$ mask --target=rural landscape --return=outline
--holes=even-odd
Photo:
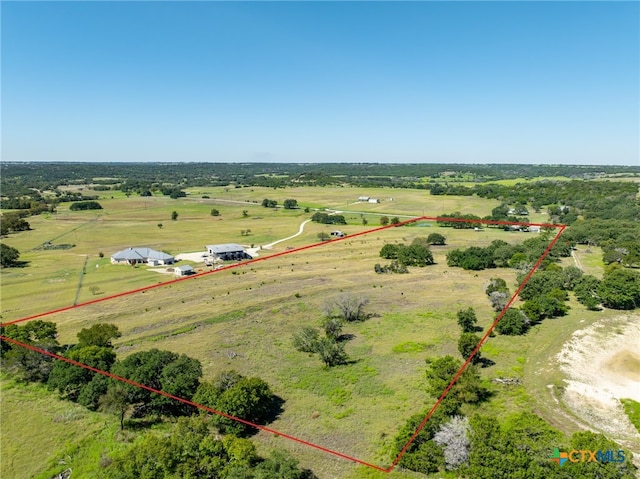
[[[635,479],[640,473],[640,2],[628,1],[46,1],[2,0],[0,7],[1,78],[0,181],[0,478],[12,479]]]
[[[637,478],[640,454],[640,225],[640,167],[612,166],[478,165],[427,164],[35,163],[1,163],[2,205],[1,477],[14,478],[92,477],[115,478],[417,478],[424,477]]]

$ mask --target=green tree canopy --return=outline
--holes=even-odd
[[[193,399],[198,403],[247,421],[257,424],[265,424],[272,421],[279,414],[281,400],[273,394],[267,383],[258,378],[246,378],[232,371],[220,374],[212,383],[203,382],[199,387]],[[216,425],[221,432],[233,434],[244,435],[254,431],[252,427],[220,415],[212,416],[212,424]]]
[[[603,279],[598,287],[597,292],[604,306],[612,309],[629,310],[640,306],[640,273],[636,271],[621,268],[617,267],[605,272]]]
[[[21,380],[46,382],[55,360],[51,357],[29,349],[2,341],[2,368],[11,372]],[[35,346],[46,351],[56,353],[59,349],[59,344],[57,340],[57,328],[55,323],[38,320],[28,321],[25,325],[9,325],[3,328],[3,335],[7,337],[23,343]]]
[[[463,332],[460,337],[458,341],[458,349],[464,361],[468,360],[467,359],[475,349],[481,338],[475,334],[470,332]],[[473,358],[472,361],[473,364],[477,364],[481,359],[481,354],[479,350]]]
[[[112,340],[121,337],[121,334],[116,325],[105,323],[99,323],[87,328],[83,328],[77,335],[79,347],[91,346],[95,346],[111,348],[112,346]]]
[[[527,332],[529,328],[529,322],[526,316],[519,309],[511,307],[505,313],[498,323],[495,328],[498,333],[505,335],[521,335]]]
[[[49,388],[57,390],[61,396],[70,400],[76,401],[82,392],[83,388],[88,387],[94,377],[95,373],[90,370],[62,361],[56,361],[48,377],[47,383]],[[90,346],[80,347],[76,346],[66,353],[67,357],[80,363],[105,371],[109,371],[116,359],[116,355],[111,348],[96,346]]]
[[[135,353],[116,363],[112,369],[113,373],[141,384],[190,400],[199,385],[199,379],[202,375],[202,369],[199,361],[184,355],[178,355],[172,352],[155,349]],[[139,411],[146,414],[155,413],[175,415],[183,414],[190,411],[189,407],[171,399],[132,385],[124,384],[128,394],[128,399],[131,404],[139,405]]]
[[[476,327],[477,319],[476,314],[473,308],[469,306],[469,308],[462,310],[457,311],[457,321],[463,332],[471,333],[476,331],[477,325]]]
[[[438,233],[432,233],[428,235],[427,240],[428,244],[433,245],[445,245],[446,243],[446,237]]]
[[[397,244],[387,243],[381,249],[379,254],[382,258],[389,259],[396,259],[398,255],[398,252],[401,246]]]
[[[0,243],[0,267],[10,267],[14,266],[18,264],[18,260],[20,253],[17,249],[7,245],[3,243]]]

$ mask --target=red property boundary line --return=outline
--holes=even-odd
[[[330,241],[315,243],[301,247],[227,266],[216,270],[208,271],[194,275],[148,286],[30,316],[1,324],[3,326],[20,323],[130,295],[219,272],[290,254],[387,229],[409,224],[424,220],[497,225],[522,226],[534,226],[560,229],[512,296],[509,301],[488,329],[465,362],[457,372],[390,466],[385,468],[270,428],[265,427],[168,393],[87,365],[28,344],[0,335],[0,339],[13,344],[94,372],[172,399],[208,412],[225,417],[255,428],[296,442],[349,461],[387,473],[391,472],[398,464],[438,407],[464,372],[516,298],[557,242],[567,226],[563,225],[542,223],[531,223],[453,218],[446,218],[421,216],[393,225],[375,228]]]

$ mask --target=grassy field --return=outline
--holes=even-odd
[[[81,444],[93,443],[96,435],[101,431],[107,422],[115,422],[115,418],[89,412],[86,408],[66,401],[58,400],[44,386],[18,384],[9,377],[0,377],[1,400],[0,416],[2,427],[0,442],[2,453],[0,475],[4,478],[27,478],[36,476],[45,469],[48,463],[53,462],[52,468],[60,472],[65,466],[57,465],[59,459],[63,459],[62,450],[71,450]],[[98,465],[100,458],[99,453],[93,467]],[[28,405],[28,414],[25,413],[25,405]]]
[[[459,309],[474,306],[481,326],[487,328],[494,318],[483,290],[491,277],[503,277],[515,291],[515,272],[505,269],[471,272],[446,267],[445,254],[450,248],[487,245],[493,240],[521,241],[531,235],[490,229],[479,232],[441,228],[427,222],[422,226],[392,228],[247,265],[46,317],[58,324],[61,343],[73,343],[78,330],[100,321],[117,324],[124,335],[115,343],[120,357],[154,347],[187,354],[202,361],[205,380],[226,369],[265,379],[286,402],[282,416],[270,427],[380,465],[389,465],[389,444],[404,419],[421,410],[429,400],[424,391],[425,358],[447,354],[457,355],[458,328],[454,313]],[[175,201],[164,197],[138,198],[116,195],[99,200],[105,210],[73,213],[62,208],[57,215],[29,218],[34,230],[11,236],[9,243],[20,250],[30,266],[10,270],[2,276],[3,321],[70,305],[77,295],[79,302],[173,279],[146,269],[109,264],[109,254],[128,246],[147,246],[174,254],[204,250],[204,244],[233,242],[262,245],[296,233],[301,222],[310,217],[301,210],[266,209],[257,204],[265,197],[280,201],[295,197],[302,207],[325,207],[344,211],[350,225],[339,228],[350,235],[378,225],[379,215],[435,215],[456,210],[485,216],[498,202],[476,198],[432,197],[422,191],[343,188],[295,188],[286,190],[205,188],[192,190],[189,197]],[[494,413],[536,409],[548,419],[554,412],[537,399],[552,378],[537,378],[537,372],[578,325],[598,318],[574,303],[571,315],[544,323],[522,338],[493,337],[485,346],[482,354],[496,364],[481,371],[486,380],[504,376],[522,378],[523,386],[503,388],[491,385],[498,395],[481,409]],[[345,332],[354,336],[345,344],[351,363],[327,371],[317,358],[293,350],[291,336],[300,326],[319,326],[323,303],[344,293],[367,296],[372,317],[365,322],[346,325]],[[447,236],[447,246],[432,248],[437,265],[411,271],[408,275],[376,275],[373,266],[384,262],[377,253],[388,242],[407,242],[436,231]],[[256,435],[261,450],[279,446],[289,450],[322,479],[334,477],[378,477],[377,473],[265,433]],[[308,223],[303,235],[258,253],[263,256],[316,242],[317,234],[333,227]],[[33,250],[45,242],[76,244],[69,250]],[[90,472],[90,460],[78,452],[74,467]],[[380,204],[355,203],[360,194],[384,199]],[[2,391],[3,398],[13,399],[18,392],[14,387]],[[21,449],[14,449],[11,464],[20,462]],[[213,206],[222,212],[218,219],[208,214]],[[13,415],[3,416],[3,434]],[[178,221],[169,220],[173,210],[179,213]],[[91,285],[101,288],[97,296],[90,292]],[[413,477],[404,472],[387,477]],[[363,227],[360,211],[370,223]],[[251,228],[250,237],[239,233]]]
[[[77,295],[80,302],[96,298],[90,291],[91,286],[98,286],[103,296],[169,280],[165,277],[138,267],[133,275],[125,267],[109,265],[109,255],[129,246],[146,246],[175,255],[186,252],[203,251],[206,244],[237,242],[247,246],[265,244],[296,233],[301,222],[311,216],[301,210],[268,209],[258,205],[264,197],[276,199],[282,204],[285,198],[297,198],[302,206],[310,204],[319,207],[351,209],[368,213],[369,228],[379,224],[379,217],[373,214],[387,213],[391,215],[432,215],[459,210],[465,213],[486,214],[498,203],[490,200],[476,199],[472,202],[458,197],[432,197],[426,192],[411,190],[382,190],[394,195],[393,201],[384,201],[379,204],[354,203],[359,194],[374,194],[377,190],[345,188],[296,188],[276,191],[263,188],[212,188],[192,191],[188,198],[173,200],[167,197],[127,197],[117,192],[100,193],[103,210],[71,212],[66,204],[59,207],[57,214],[29,217],[32,230],[10,235],[5,242],[21,251],[21,260],[30,262],[27,268],[14,268],[2,273],[2,303],[1,320],[6,321],[72,305]],[[326,226],[310,225],[308,233],[285,244],[278,245],[280,249],[316,242],[317,232],[332,230]],[[366,229],[359,213],[345,214],[351,225],[343,230],[348,234]],[[37,249],[47,242],[56,245],[76,245],[69,249],[43,250]],[[215,207],[222,213],[219,217],[210,217],[210,210]],[[171,221],[171,211],[178,212],[178,221]],[[78,292],[81,274],[83,276],[82,289]],[[249,217],[243,217],[242,210],[247,210]],[[250,229],[249,237],[241,234]],[[86,262],[86,274],[82,274]]]

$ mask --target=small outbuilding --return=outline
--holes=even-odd
[[[236,260],[252,259],[252,258],[241,245],[231,243],[229,244],[207,245],[206,249],[210,257],[223,261]]]
[[[174,273],[178,276],[187,276],[191,275],[196,273],[195,272],[191,265],[182,265],[175,268],[174,269]]]
[[[337,231],[332,231],[330,234],[331,237],[336,238],[341,238],[345,236],[345,234],[341,231],[335,230]]]
[[[366,196],[361,196],[359,197],[358,198],[358,202],[368,202],[370,199],[370,197]]]
[[[380,199],[376,198],[369,198],[368,201],[368,203],[380,203]]]

